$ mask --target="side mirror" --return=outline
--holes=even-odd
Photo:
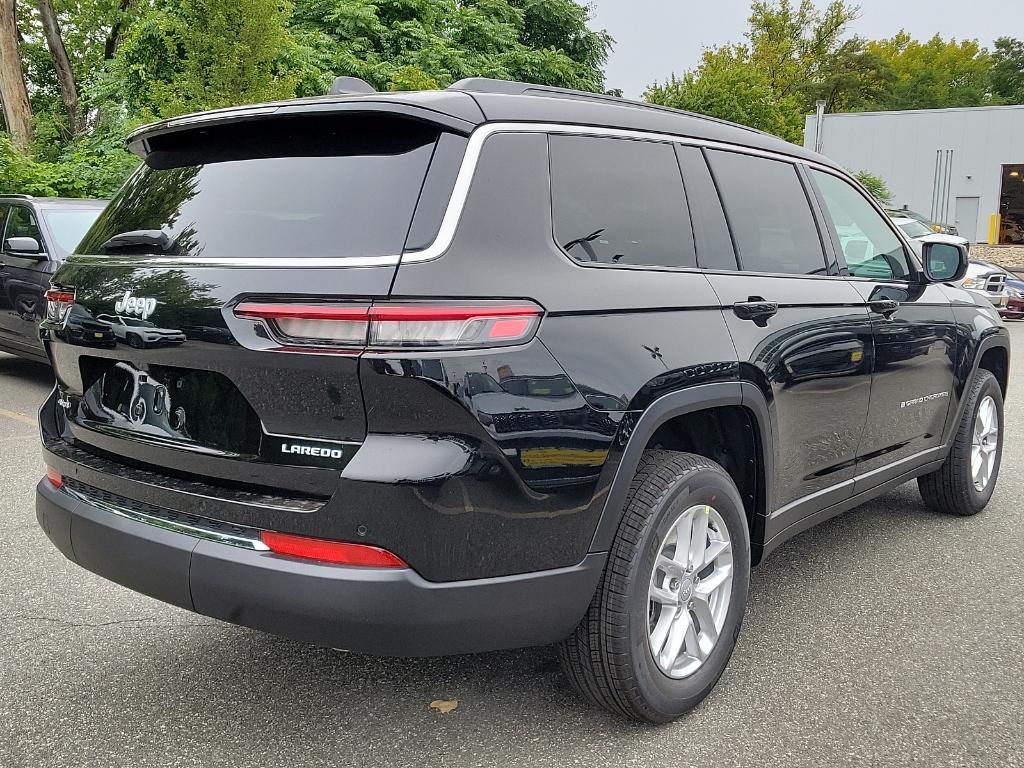
[[[922,243],[922,258],[924,266],[925,275],[930,283],[957,282],[963,278],[968,268],[968,255],[966,247],[953,243],[926,241]]]
[[[42,249],[38,240],[31,237],[11,237],[4,241],[4,251],[14,254],[30,256],[43,256]]]

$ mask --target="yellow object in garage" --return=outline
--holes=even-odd
[[[993,245],[998,244],[1001,222],[1001,216],[999,213],[995,213],[990,216],[988,244]]]

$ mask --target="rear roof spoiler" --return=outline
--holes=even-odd
[[[194,131],[199,132],[206,128],[234,123],[240,123],[306,115],[323,117],[331,114],[372,112],[388,114],[437,125],[448,131],[468,136],[483,120],[483,114],[471,99],[453,99],[451,93],[446,103],[428,105],[409,102],[407,93],[400,99],[387,94],[375,92],[358,95],[348,92],[332,96],[312,98],[279,103],[223,109],[186,115],[143,126],[128,136],[127,144],[130,151],[145,159],[154,149],[153,142],[163,136]]]

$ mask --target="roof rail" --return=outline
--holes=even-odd
[[[27,200],[31,200],[35,198],[31,195],[25,194],[6,194],[4,195],[0,195],[0,197],[5,198],[22,199]]]
[[[711,116],[651,103],[604,94],[551,86],[481,77],[470,77],[458,81],[449,86],[447,90],[496,94],[517,95],[532,95],[596,101],[625,106],[630,106],[685,115],[698,118],[764,135],[770,135],[763,131],[734,122]]]
[[[369,94],[378,92],[373,86],[361,78],[350,76],[338,76],[333,82],[329,92],[330,95],[361,94]]]
[[[646,104],[608,95],[559,87],[481,77],[469,77],[458,81],[449,86],[446,90],[516,95],[540,95],[599,100],[620,103]]]

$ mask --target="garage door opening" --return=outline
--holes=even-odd
[[[998,243],[1003,244],[1024,244],[1024,165],[1003,165],[1000,201],[1000,227]]]

